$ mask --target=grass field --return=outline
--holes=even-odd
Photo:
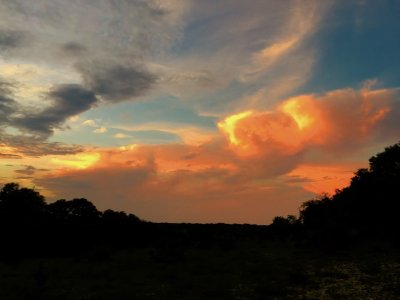
[[[227,247],[215,245],[181,247],[174,245],[164,245],[159,247],[135,248],[116,251],[103,248],[93,249],[78,257],[40,258],[0,262],[0,299],[14,300],[25,299],[47,299],[52,300],[87,299],[175,299],[201,300],[212,299],[253,300],[262,299],[378,299],[400,299],[400,258],[395,249],[368,246],[334,252],[312,248],[298,247],[289,243],[265,241],[254,241],[248,240]]]

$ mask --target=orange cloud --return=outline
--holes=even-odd
[[[317,144],[326,130],[327,125],[322,116],[322,113],[317,105],[310,96],[300,96],[300,97],[289,99],[277,107],[274,111],[256,112],[247,111],[230,116],[218,124],[229,141],[234,152],[241,156],[264,156],[274,152],[278,152],[282,154],[291,155],[301,150],[305,144],[312,142]]]
[[[242,156],[265,156],[273,151],[290,155],[311,147],[341,147],[348,143],[363,142],[376,130],[379,124],[391,111],[391,103],[395,90],[373,90],[365,89],[358,91],[349,89],[331,92],[321,96],[313,95],[305,95],[291,98],[278,105],[273,111],[255,112],[247,111],[229,116],[218,124],[229,142],[233,151]]]
[[[79,168],[81,162],[76,156],[72,161],[72,165],[68,166],[70,158],[65,158],[67,163],[55,172],[37,177],[35,182],[62,197],[88,197],[102,209],[111,208],[131,211],[143,218],[155,221],[228,222],[269,223],[274,216],[297,212],[300,203],[324,192],[331,193],[347,184],[354,171],[365,163],[367,158],[378,150],[371,152],[371,147],[376,147],[381,142],[388,143],[395,142],[398,137],[398,114],[400,107],[394,90],[377,90],[363,89],[359,91],[348,89],[335,91],[322,95],[304,95],[288,99],[270,111],[248,111],[230,116],[219,122],[220,135],[200,144],[136,145],[129,145],[115,149],[96,149],[96,160],[84,159],[82,163],[91,162],[83,168]]]
[[[68,168],[85,169],[96,163],[100,158],[100,154],[99,153],[91,152],[93,153],[85,152],[87,153],[82,153],[71,155],[66,155],[62,157],[55,157],[50,160],[53,164]]]
[[[3,159],[21,159],[22,157],[15,147],[10,147],[4,144],[0,144],[0,158]]]
[[[237,123],[253,114],[253,112],[251,111],[245,111],[240,113],[232,115],[226,118],[225,120],[218,123],[218,127],[224,131],[227,135],[231,144],[237,146],[246,148],[247,145],[242,143],[242,142],[236,135],[236,131]]]
[[[337,189],[341,189],[349,184],[351,179],[354,175],[355,170],[365,166],[365,163],[349,163],[345,164],[327,164],[323,165],[313,164],[301,164],[285,176],[289,177],[287,182],[297,186],[301,186],[306,190],[316,194],[320,194],[327,193],[332,195]]]
[[[163,172],[152,158],[141,164],[113,164],[107,165],[105,155],[102,164],[82,170],[72,170],[37,179],[37,183],[47,187],[66,198],[81,197],[86,197],[94,202],[99,209],[113,208],[132,212],[145,219],[155,221],[184,222],[208,222],[253,223],[265,224],[270,222],[276,214],[296,213],[301,202],[311,197],[310,193],[298,187],[292,186],[275,186],[267,182],[253,182],[237,178],[235,174],[228,169],[218,168],[209,168],[198,170],[179,170]]]

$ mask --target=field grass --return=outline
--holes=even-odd
[[[186,299],[190,300],[223,299],[239,300],[276,299],[378,299],[400,299],[400,255],[392,248],[366,246],[334,252],[312,248],[295,246],[289,243],[280,242],[243,240],[235,245],[200,245],[183,247],[165,244],[159,247],[137,248],[126,249],[117,251],[104,248],[93,249],[79,256],[14,260],[0,263],[0,299],[14,300],[27,299],[71,300],[108,299]]]

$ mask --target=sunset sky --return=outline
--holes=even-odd
[[[269,224],[276,215],[296,214],[302,202],[345,186],[357,168],[367,167],[369,157],[400,140],[400,0],[250,0],[0,0],[0,183],[19,182],[22,186],[33,187],[44,195],[49,202],[59,199],[87,198],[101,210],[108,208],[130,212],[145,220],[176,222],[216,222]]]

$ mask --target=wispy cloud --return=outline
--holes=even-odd
[[[15,170],[16,173],[28,176],[34,175],[37,172],[41,172],[50,171],[47,169],[39,169],[34,167],[34,166],[27,165],[22,169]]]
[[[105,133],[109,130],[105,127],[100,127],[96,129],[92,132],[97,133]]]
[[[130,136],[126,134],[122,133],[118,133],[114,135],[114,138],[121,139],[131,138],[130,137]]]

